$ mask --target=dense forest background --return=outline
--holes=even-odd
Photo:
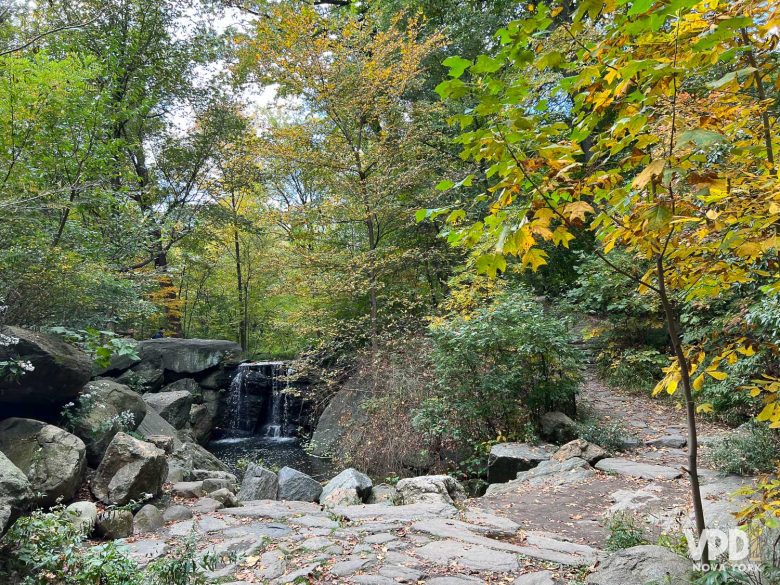
[[[234,339],[254,358],[298,358],[298,368],[327,398],[348,379],[373,395],[368,409],[374,440],[344,447],[352,459],[391,473],[411,457],[443,457],[465,445],[481,453],[491,441],[531,437],[537,415],[556,408],[571,411],[584,362],[570,334],[586,332],[599,375],[612,384],[645,392],[657,386],[691,409],[738,426],[754,416],[780,426],[777,389],[780,306],[776,301],[777,115],[779,96],[776,10],[759,3],[726,3],[705,12],[694,2],[665,3],[647,16],[651,2],[562,4],[552,9],[509,1],[408,0],[226,3],[147,0],[53,0],[36,4],[12,3],[0,10],[0,316],[4,323],[70,332],[74,337],[149,337],[160,329],[170,336]],[[777,436],[763,428],[757,441],[776,445]],[[749,471],[770,471],[770,456],[752,466]]]

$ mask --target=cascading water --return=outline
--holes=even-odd
[[[274,439],[294,437],[297,429],[290,419],[290,402],[288,374],[289,368],[282,362],[256,362],[240,364],[231,382],[227,398],[227,407],[224,419],[227,432],[232,436],[241,436],[257,434]]]
[[[243,433],[250,433],[255,429],[248,417],[248,412],[246,394],[246,380],[250,370],[245,364],[240,364],[238,369],[231,382],[228,394],[227,407],[226,426],[232,434]]]
[[[279,381],[282,376],[286,376],[287,370],[283,364],[274,364],[272,367],[272,390],[270,415],[267,423],[264,427],[265,431],[265,436],[272,438],[283,438],[288,437],[289,417],[289,394],[287,391],[289,387],[289,383],[286,377],[284,387]]]

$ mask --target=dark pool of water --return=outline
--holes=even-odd
[[[226,438],[213,441],[208,445],[208,450],[230,467],[232,471],[240,476],[238,461],[242,459],[262,464],[266,467],[274,469],[288,466],[307,474],[320,481],[331,479],[336,474],[330,460],[309,455],[301,446],[296,438],[281,438],[261,436],[247,436]]]

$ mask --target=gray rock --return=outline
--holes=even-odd
[[[202,389],[199,383],[195,380],[191,378],[182,378],[164,386],[160,391],[163,392],[187,391],[192,395],[196,403],[200,402],[202,393]]]
[[[165,522],[162,512],[156,507],[156,506],[149,504],[142,507],[136,514],[134,518],[134,533],[144,533],[153,532],[161,528]]]
[[[277,550],[273,550],[262,553],[260,559],[259,577],[265,580],[271,580],[283,575],[286,570],[286,563],[284,555]]]
[[[451,505],[457,502],[465,500],[465,491],[460,483],[449,475],[432,475],[401,479],[396,486],[402,504],[427,503],[439,503]]]
[[[518,472],[533,468],[541,462],[550,459],[550,454],[545,448],[517,442],[498,443],[491,447],[488,463],[488,483],[502,483],[516,478]]]
[[[577,427],[575,422],[563,412],[547,412],[541,417],[539,423],[541,436],[545,439],[560,444],[565,444],[575,439],[577,435]]]
[[[553,578],[553,572],[547,571],[538,571],[540,572],[528,573],[520,576],[514,581],[513,585],[558,585],[559,581]]]
[[[114,540],[131,536],[133,532],[133,514],[128,510],[117,509],[103,512],[98,515],[95,527],[95,533],[102,538]]]
[[[150,435],[145,437],[146,441],[154,445],[165,452],[167,456],[172,453],[174,449],[174,438],[170,436],[162,435]]]
[[[175,483],[172,487],[172,493],[176,496],[184,498],[197,498],[202,496],[206,493],[203,488],[203,481],[191,481],[189,482],[183,482]]]
[[[426,585],[484,585],[485,582],[481,579],[476,578],[464,575],[449,575],[451,576],[437,577],[426,580]]]
[[[236,486],[236,482],[228,479],[216,478],[208,478],[203,480],[202,481],[202,488],[205,493],[208,494],[221,489],[227,489],[235,493]]]
[[[82,534],[89,536],[92,532],[97,522],[98,512],[96,505],[88,501],[79,501],[71,504],[65,509],[65,513],[72,523],[81,529]]]
[[[267,500],[271,500],[276,499],[279,489],[279,479],[275,473],[256,464],[250,464],[245,473],[241,488],[237,495],[238,501]]]
[[[87,451],[87,461],[93,468],[98,466],[109,444],[117,432],[123,431],[127,432],[136,430],[146,415],[146,405],[140,395],[124,385],[112,380],[104,379],[90,382],[85,386],[79,401],[79,414],[75,422],[74,433],[84,441]]]
[[[58,337],[11,326],[1,326],[0,333],[4,340],[10,337],[10,341],[0,344],[0,361],[11,358],[18,358],[31,363],[34,369],[17,378],[6,376],[0,378],[0,410],[4,410],[1,405],[13,405],[15,411],[31,415],[38,416],[42,409],[57,408],[74,399],[89,380],[92,372],[92,361],[87,354],[75,348]]]
[[[309,502],[318,502],[323,488],[316,480],[305,474],[289,467],[284,467],[279,471],[278,478],[278,499],[283,500],[287,500]]]
[[[194,513],[205,514],[209,514],[221,509],[225,506],[221,501],[210,497],[201,497],[190,507]]]
[[[320,417],[312,437],[311,444],[312,453],[317,456],[326,457],[339,454],[344,435],[349,431],[349,426],[358,424],[365,419],[365,413],[362,406],[368,394],[356,388],[343,388],[333,396]]]
[[[120,431],[114,438],[109,445],[92,482],[92,493],[104,503],[123,505],[134,499],[138,500],[144,498],[148,494],[155,496],[159,494],[167,473],[167,463],[164,452],[150,443],[138,440]]]
[[[379,484],[372,487],[371,491],[365,503],[374,504],[383,503],[389,505],[396,505],[400,499],[397,490],[392,486],[385,484]]]
[[[166,338],[141,341],[138,345],[138,352],[142,360],[155,365],[163,370],[175,373],[190,374],[197,374],[218,366],[224,363],[237,361],[242,353],[241,347],[234,342],[218,340]]]
[[[346,577],[351,575],[362,569],[367,567],[373,564],[373,559],[365,558],[355,558],[341,561],[334,563],[329,569],[330,574],[336,577]]]
[[[162,369],[148,362],[140,362],[116,378],[118,382],[126,385],[139,392],[155,392],[160,390],[164,382],[164,373]]]
[[[595,472],[583,459],[571,458],[562,462],[550,460],[540,463],[537,467],[517,474],[517,479],[504,484],[492,484],[488,486],[485,495],[489,496],[511,492],[515,486],[524,483],[537,484],[564,485],[577,482],[594,476]]]
[[[43,506],[53,506],[59,497],[67,501],[72,499],[82,483],[86,468],[86,447],[81,439],[57,427],[36,420],[20,418],[9,418],[0,422],[0,449],[10,461],[26,475],[34,492],[41,495],[38,503]]]
[[[605,472],[651,480],[660,479],[674,479],[679,478],[682,474],[680,470],[669,467],[631,461],[631,460],[619,458],[607,458],[598,462],[595,467],[600,470]]]
[[[233,492],[225,488],[222,488],[210,493],[209,497],[222,503],[224,507],[235,507],[239,505],[239,502],[236,496]]]
[[[192,395],[186,391],[175,391],[172,392],[147,393],[143,395],[143,399],[146,404],[155,410],[160,416],[171,424],[175,429],[183,429],[189,422],[190,409],[192,405]]]
[[[512,571],[518,569],[519,565],[517,554],[492,549],[485,546],[465,543],[457,540],[441,540],[431,542],[417,549],[416,552],[419,557],[439,565],[448,566],[454,563],[472,570],[497,572],[502,571]]]
[[[193,404],[190,409],[189,418],[189,422],[191,429],[192,436],[198,443],[203,444],[207,443],[212,433],[214,420],[209,408],[204,404]]]
[[[267,518],[277,520],[285,519],[294,516],[298,516],[302,514],[322,514],[321,508],[318,503],[313,503],[298,501],[276,501],[262,500],[256,501],[246,502],[243,506],[223,509],[221,513],[238,517],[259,518]]]
[[[680,435],[667,435],[646,442],[646,444],[650,446],[680,449],[686,446],[687,442],[686,438]]]
[[[624,437],[620,439],[620,449],[623,451],[631,451],[636,449],[641,446],[641,442],[638,438],[634,437]]]
[[[692,562],[683,558],[666,548],[653,545],[644,545],[621,550],[606,558],[596,572],[588,576],[586,581],[587,585],[645,585],[652,582],[670,585],[687,585],[690,581]]]
[[[165,522],[189,520],[193,515],[192,511],[186,506],[175,504],[166,509],[163,514],[163,518]]]
[[[229,473],[230,471],[226,464],[220,460],[201,446],[191,441],[183,441],[175,450],[171,458],[178,466],[185,470],[187,474],[195,478],[193,474],[195,469],[207,470],[215,472],[222,472]]]
[[[178,430],[173,427],[169,422],[164,419],[152,408],[148,408],[146,415],[137,429],[138,433],[148,440],[152,437],[168,437],[172,440],[174,453],[182,447],[184,443],[179,435]]]
[[[237,485],[237,479],[235,475],[229,472],[217,470],[205,469],[193,469],[191,473],[193,480],[220,479],[229,480],[233,485]]]
[[[608,451],[597,445],[589,442],[583,439],[576,439],[564,445],[557,451],[553,454],[552,459],[559,462],[574,458],[579,458],[586,461],[591,465],[595,465],[599,460],[609,457]]]
[[[340,505],[359,504],[366,500],[371,492],[373,484],[370,478],[366,475],[352,468],[348,468],[343,471],[330,480],[324,487],[320,496],[320,504],[333,506]]]
[[[0,451],[0,535],[4,534],[11,524],[21,513],[26,511],[33,503],[34,495],[29,481],[22,471],[13,464],[4,454]]]

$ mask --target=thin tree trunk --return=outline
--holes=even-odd
[[[685,400],[688,434],[688,469],[697,533],[701,537],[706,526],[698,474],[698,441],[692,385],[690,377],[689,364],[684,352],[680,335],[679,318],[675,309],[667,294],[666,288],[663,256],[659,254],[656,260],[656,269],[658,281],[658,293],[664,310],[667,327],[673,349],[680,371]],[[708,547],[705,542],[701,562],[708,563]]]
[[[233,233],[234,245],[237,290],[239,310],[239,342],[243,350],[247,350],[246,311],[243,278],[242,270],[240,242],[238,230],[234,223]]]

